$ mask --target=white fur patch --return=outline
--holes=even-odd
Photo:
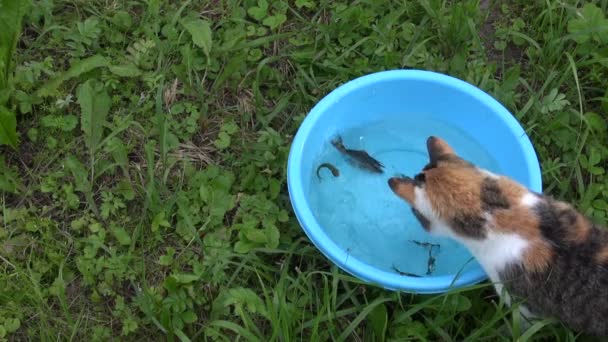
[[[482,266],[490,278],[494,282],[500,282],[499,276],[499,272],[503,270],[508,264],[515,263],[520,263],[523,259],[524,254],[529,245],[529,242],[517,234],[511,233],[501,233],[488,230],[487,235],[485,239],[479,240],[464,238],[459,239],[462,243],[466,245],[471,252]]]
[[[415,208],[427,218],[432,221],[436,219],[436,216],[432,208],[432,206],[428,198],[424,189],[419,187],[414,187],[415,203]]]
[[[449,237],[461,243],[466,246],[480,264],[493,283],[498,295],[502,297],[503,285],[499,276],[500,272],[508,265],[512,263],[521,263],[525,252],[529,246],[529,242],[517,234],[497,232],[493,230],[493,219],[492,215],[488,213],[484,213],[484,217],[486,221],[487,236],[482,239],[472,239],[455,234],[451,227],[437,216],[427,196],[426,191],[422,188],[416,187],[414,191],[415,199],[414,205],[417,210],[430,221],[430,233],[436,235]],[[511,303],[511,298],[505,290],[505,301],[509,306]]]
[[[539,200],[538,196],[532,193],[529,192],[522,196],[522,197],[520,201],[521,205],[531,208],[535,206],[539,201]]]
[[[451,228],[441,220],[438,217],[435,213],[429,200],[426,194],[426,191],[422,188],[416,187],[414,191],[415,193],[415,208],[425,217],[429,220],[430,224],[430,233],[434,235],[443,236],[454,237],[454,235]]]

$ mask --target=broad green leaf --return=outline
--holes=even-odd
[[[121,139],[116,137],[111,137],[105,145],[106,152],[110,153],[114,159],[117,164],[124,168],[126,168],[128,164],[128,155],[127,148],[125,144]]]
[[[91,186],[89,181],[87,172],[82,164],[77,158],[71,155],[66,158],[65,165],[67,169],[71,172],[73,177],[74,177],[75,189],[80,192],[86,193],[91,190]]]
[[[81,127],[85,135],[85,142],[91,154],[94,154],[102,137],[105,121],[111,105],[111,99],[105,90],[102,85],[98,86],[96,81],[89,80],[78,87],[77,94],[77,100],[81,108]]]
[[[187,21],[183,22],[183,24],[186,29],[190,34],[192,38],[193,43],[197,46],[203,49],[203,51],[208,58],[212,47],[212,32],[210,27],[209,22],[205,21],[201,19],[195,19]]]
[[[252,242],[240,240],[235,243],[234,247],[234,251],[241,254],[245,254],[256,247],[256,244]]]
[[[12,333],[16,331],[20,328],[21,324],[20,320],[17,318],[9,318],[5,320],[3,325],[4,325],[7,331],[7,332]]]
[[[260,229],[248,229],[245,233],[246,238],[252,242],[256,243],[263,244],[267,241],[267,237],[265,231]]]
[[[12,57],[22,29],[22,19],[27,12],[31,4],[31,0],[0,0],[0,92],[8,87],[8,81],[12,68]],[[0,102],[0,105],[5,104]]]
[[[170,227],[170,223],[165,219],[165,213],[163,212],[158,212],[153,219],[151,226],[151,230],[154,232],[158,231],[160,227],[166,227],[164,228]]]
[[[266,247],[271,248],[277,248],[279,244],[280,233],[276,225],[272,224],[273,225],[269,225],[265,226],[265,230],[267,238]]]
[[[106,58],[100,55],[95,55],[73,63],[69,69],[53,79],[49,81],[37,91],[37,95],[41,97],[46,97],[55,94],[58,87],[64,82],[72,78],[80,76],[80,75],[100,67],[107,67],[110,63]]]
[[[284,14],[275,14],[277,15],[270,16],[266,18],[263,20],[263,24],[273,30],[277,28],[285,22],[287,18]]]
[[[0,144],[8,145],[14,148],[16,148],[18,144],[18,140],[16,130],[16,115],[12,112],[3,107],[0,106]]]
[[[388,315],[386,307],[383,302],[374,308],[370,313],[368,317],[372,328],[376,336],[376,339],[384,342],[388,323]]]
[[[140,69],[135,66],[135,65],[130,63],[130,64],[111,66],[110,65],[108,69],[114,74],[118,76],[125,77],[136,77],[141,75],[142,73]]]
[[[252,17],[257,20],[261,20],[267,15],[268,7],[268,2],[265,0],[258,0],[258,6],[250,7],[247,11],[248,14]]]
[[[231,140],[230,136],[225,132],[223,131],[218,134],[218,138],[214,142],[215,146],[219,149],[224,149],[230,146]]]
[[[187,311],[183,313],[182,312],[181,317],[184,322],[184,323],[189,324],[194,323],[197,319],[197,318],[196,314],[192,311]]]
[[[126,231],[125,229],[117,227],[115,227],[112,231],[112,232],[117,240],[121,245],[130,245],[131,241],[131,237],[130,236]]]
[[[574,19],[571,19],[568,23],[568,32],[574,35],[573,39],[578,43],[584,43],[593,38],[598,41],[608,41],[605,37],[608,33],[608,21],[604,16],[604,12],[594,4],[588,2],[577,14]]]

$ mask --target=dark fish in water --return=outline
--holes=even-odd
[[[427,273],[425,274],[430,275],[435,269],[435,265],[436,259],[431,255],[431,251],[429,251],[429,256],[427,264]]]
[[[420,277],[422,276],[412,273],[400,271],[397,267],[393,265],[392,267],[395,272],[399,274],[405,276],[416,277]]]
[[[339,136],[331,142],[333,146],[337,148],[340,152],[348,157],[350,162],[363,169],[376,173],[383,173],[384,166],[380,162],[373,158],[366,152],[362,150],[357,150],[347,149],[344,145],[341,137]]]
[[[323,163],[318,167],[316,172],[319,179],[321,179],[320,173],[319,173],[322,168],[326,168],[329,169],[334,177],[338,177],[340,174],[339,170],[336,167],[329,163]]]
[[[423,242],[415,240],[409,240],[412,242],[420,246],[430,248],[432,251],[433,247],[441,248],[439,244],[435,244],[428,242]]]
[[[429,253],[427,261],[427,270],[426,274],[429,275],[435,270],[436,259],[433,255],[433,248],[440,249],[440,245],[427,242],[422,242],[414,240],[410,240],[410,242],[412,242],[416,244],[425,248],[428,248]]]

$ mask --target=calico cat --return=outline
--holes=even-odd
[[[499,296],[503,296],[509,306],[514,299],[523,301],[521,313],[529,319],[554,317],[576,331],[597,336],[608,336],[608,231],[594,224],[568,204],[529,190],[508,177],[497,175],[476,166],[458,156],[446,142],[436,137],[428,137],[427,146],[430,162],[413,179],[408,177],[393,177],[388,180],[388,184],[394,193],[407,202],[425,230],[433,234],[451,237],[466,246],[478,261],[492,281]]]

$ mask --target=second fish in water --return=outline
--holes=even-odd
[[[360,168],[371,172],[378,173],[383,173],[384,166],[378,161],[370,156],[366,151],[349,149],[344,146],[342,139],[339,135],[338,137],[331,142],[333,146],[337,149],[343,154],[347,156],[349,161]]]

